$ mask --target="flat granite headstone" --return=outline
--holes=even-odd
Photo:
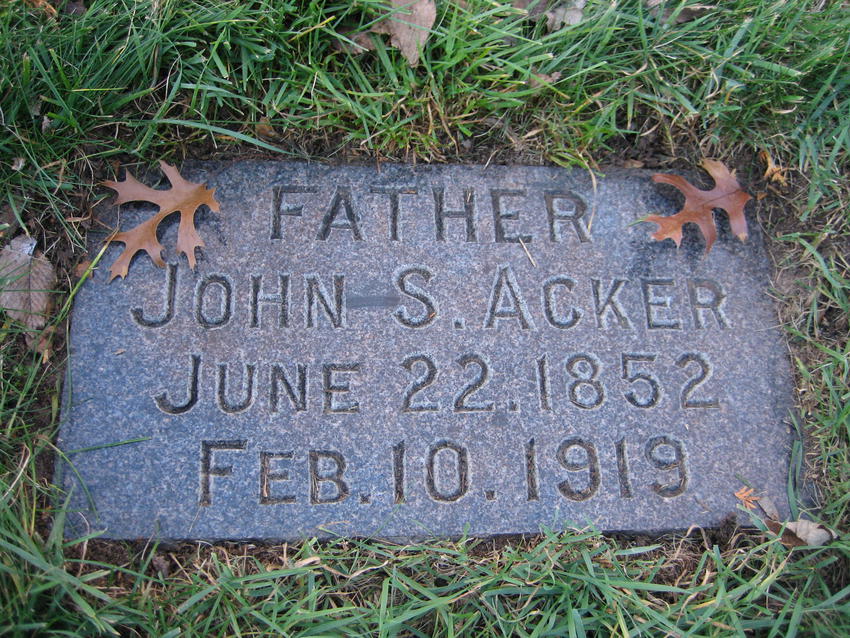
[[[681,198],[672,188],[653,184],[647,171],[611,170],[602,176],[550,167],[400,166],[361,167],[269,162],[194,163],[182,169],[185,178],[215,187],[221,213],[203,209],[195,218],[205,244],[194,272],[174,252],[177,216],[162,227],[168,267],[158,270],[145,254],[134,259],[127,280],[108,283],[109,268],[123,247],[114,243],[75,300],[60,446],[73,466],[61,463],[61,482],[70,492],[69,535],[103,530],[105,538],[287,539],[335,535],[403,538],[538,532],[541,527],[655,531],[717,525],[739,506],[734,492],[748,485],[769,496],[785,515],[792,400],[791,371],[768,290],[768,262],[756,223],[746,244],[731,236],[721,214],[721,238],[707,257],[700,237],[687,233],[683,248],[648,238],[654,226],[635,222],[649,213],[672,214]],[[129,229],[156,211],[150,204],[113,208],[111,222]]]

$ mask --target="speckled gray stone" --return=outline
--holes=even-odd
[[[75,300],[60,446],[74,466],[60,463],[60,481],[70,492],[69,534],[101,530],[108,538],[293,539],[308,536],[348,535],[404,538],[537,532],[542,526],[654,531],[716,525],[737,508],[734,492],[747,484],[768,495],[785,514],[793,384],[789,364],[768,291],[768,262],[754,222],[747,244],[732,238],[721,214],[721,237],[708,257],[698,236],[688,231],[683,248],[649,239],[652,225],[633,222],[652,212],[673,213],[679,200],[676,191],[651,182],[649,172],[613,170],[592,180],[587,172],[548,167],[395,166],[337,167],[299,163],[198,163],[184,167],[184,176],[216,188],[222,212],[201,211],[196,218],[205,244],[194,273],[175,254],[176,218],[161,233],[169,266],[158,270],[145,254],[133,260],[128,279],[107,284],[109,267],[122,247],[114,244]],[[107,213],[126,230],[154,212],[149,205],[135,204]]]

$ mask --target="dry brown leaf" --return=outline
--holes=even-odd
[[[19,226],[18,219],[10,205],[4,204],[0,209],[0,238],[13,235]]]
[[[31,238],[25,235],[20,235],[12,240],[0,253],[0,305],[11,318],[27,327],[30,331],[26,336],[27,344],[31,345],[37,341],[35,332],[44,327],[50,307],[51,293],[56,283],[55,271],[49,261],[37,253],[33,254],[35,243]]]
[[[87,9],[83,0],[73,0],[66,3],[64,7],[63,12],[69,15],[83,15]]]
[[[753,495],[755,489],[747,487],[743,487],[738,491],[733,494],[742,502],[742,504],[747,509],[755,509],[756,505],[760,498]]]
[[[550,10],[546,12],[547,32],[551,33],[558,30],[566,25],[575,25],[580,23],[583,18],[583,10],[587,0],[568,0],[570,1],[555,6]]]
[[[40,333],[28,333],[25,335],[28,347],[34,347],[35,351],[42,355],[42,364],[47,364],[50,359],[52,339],[56,330],[56,326],[49,326]]]
[[[647,0],[646,4],[652,16],[666,22],[676,9],[678,2],[674,3],[667,0]],[[715,5],[694,4],[685,7],[677,14],[675,22],[678,24],[688,22],[707,14],[711,10],[716,9]]]
[[[767,496],[763,496],[759,499],[758,504],[759,508],[763,511],[768,518],[777,521],[780,517],[778,509],[772,499]]]
[[[82,278],[91,265],[92,264],[91,260],[85,259],[76,266],[73,271],[74,276],[78,279]]]
[[[56,9],[46,0],[27,0],[27,4],[34,8],[42,11],[50,17],[55,17],[57,13]]]
[[[545,11],[546,5],[546,0],[513,0],[511,4],[515,8],[527,12],[529,17],[535,18],[541,15]]]
[[[209,189],[203,184],[189,182],[183,178],[175,167],[160,160],[160,166],[172,185],[169,190],[156,190],[137,181],[128,171],[124,182],[105,181],[101,184],[117,191],[114,206],[133,201],[145,201],[158,205],[160,209],[154,216],[127,232],[120,232],[106,241],[119,241],[125,244],[125,248],[111,267],[110,281],[116,277],[126,277],[131,260],[138,251],[146,251],[158,267],[166,266],[161,255],[163,248],[156,236],[157,227],[165,217],[175,212],[180,212],[177,243],[177,251],[186,255],[190,268],[195,268],[195,249],[205,246],[194,225],[194,214],[200,206],[207,205],[213,212],[220,212],[219,204],[214,195],[215,188]]]
[[[667,217],[655,215],[648,215],[644,221],[656,223],[659,228],[651,237],[660,241],[670,237],[679,246],[682,239],[682,227],[687,223],[694,223],[699,227],[706,241],[706,254],[710,251],[718,235],[713,217],[713,208],[724,209],[728,214],[732,231],[742,241],[747,240],[748,232],[744,209],[746,204],[752,197],[743,190],[732,172],[728,170],[722,162],[704,159],[701,165],[715,181],[715,186],[712,190],[706,191],[696,188],[681,176],[666,174],[656,174],[652,176],[653,181],[673,185],[685,195],[684,207],[677,214]]]
[[[562,74],[559,70],[549,74],[532,72],[528,82],[531,88],[538,88],[542,86],[554,84],[561,78]]]
[[[777,521],[769,520],[764,521],[769,530],[775,535],[780,536],[781,543],[789,548],[807,546],[815,547],[823,545],[839,537],[836,532],[821,524],[807,520],[802,519],[784,524],[783,530],[783,524]]]
[[[410,65],[414,67],[418,65],[421,50],[430,34],[430,30],[436,18],[436,5],[434,0],[389,0],[389,4],[393,7],[394,11],[391,15],[372,26],[371,31],[375,33],[389,35],[391,45],[399,49]]]
[[[372,51],[376,48],[372,38],[374,37],[371,32],[359,33],[348,32],[344,34],[351,42],[345,42],[337,39],[334,43],[334,47],[338,50],[354,55],[358,55],[368,51]]]
[[[257,136],[268,141],[275,141],[280,140],[281,136],[274,128],[271,124],[269,118],[264,116],[260,118],[255,127],[255,129]]]
[[[775,164],[773,159],[767,151],[759,151],[759,158],[765,163],[766,167],[764,175],[764,178],[769,181],[779,183],[782,187],[787,186],[787,180],[785,176],[786,168],[778,166]]]

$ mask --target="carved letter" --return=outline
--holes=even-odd
[[[232,474],[232,466],[212,466],[212,462],[213,452],[217,450],[237,451],[244,450],[246,446],[246,440],[221,440],[217,441],[201,441],[200,493],[199,496],[199,503],[202,507],[211,505],[211,489],[212,477],[224,477]]]
[[[272,223],[270,237],[273,240],[277,240],[282,239],[283,235],[282,230],[282,216],[287,216],[300,217],[302,214],[303,205],[288,206],[284,206],[283,199],[283,194],[306,193],[317,193],[316,187],[291,185],[282,185],[273,187]]]
[[[251,314],[250,327],[255,328],[260,326],[260,304],[274,304],[279,306],[278,319],[278,328],[284,328],[288,326],[289,292],[289,286],[290,276],[287,274],[279,274],[279,286],[277,294],[262,293],[262,275],[254,275],[251,277],[252,285],[252,291],[250,307],[250,316]]]
[[[568,292],[572,291],[575,283],[571,278],[559,275],[550,278],[545,281],[543,287],[543,304],[545,317],[550,325],[562,329],[566,329],[571,328],[577,324],[582,316],[582,312],[574,307],[570,308],[568,313],[560,315],[556,315],[556,303],[554,291],[556,287],[561,286],[565,288]]]
[[[326,450],[309,450],[310,500],[313,505],[336,503],[343,501],[349,494],[349,485],[342,479],[347,466],[344,457],[338,452]],[[319,474],[321,460],[328,460],[336,466],[330,473]],[[335,494],[327,497],[322,497],[322,483],[332,483],[335,488]]]
[[[175,309],[175,302],[177,283],[178,269],[176,264],[168,264],[166,276],[165,309],[163,313],[159,318],[153,319],[146,319],[143,314],[143,309],[139,307],[131,309],[131,316],[138,324],[144,327],[155,328],[161,327],[170,322],[174,315]]]
[[[260,472],[259,503],[263,505],[286,504],[291,504],[296,502],[295,495],[271,496],[270,482],[289,481],[289,473],[287,469],[275,472],[271,472],[271,465],[273,461],[291,461],[293,457],[293,452],[276,453],[266,452],[260,452]]]
[[[318,327],[318,305],[322,306],[333,327],[338,328],[344,327],[346,323],[346,311],[344,303],[344,275],[334,274],[334,291],[333,308],[326,289],[319,279],[318,274],[305,275],[306,297],[306,323],[308,328]]]
[[[358,217],[354,212],[351,201],[350,189],[347,187],[338,187],[328,210],[324,217],[317,239],[322,240],[327,240],[332,229],[346,229],[351,231],[352,235],[355,240],[362,240],[362,236],[358,225]],[[346,221],[335,221],[341,208],[345,212]]]
[[[355,413],[359,412],[359,404],[356,400],[340,404],[336,402],[334,394],[347,394],[351,392],[348,378],[338,381],[334,379],[334,373],[356,373],[360,371],[360,363],[331,363],[323,365],[324,395],[324,411],[326,414],[337,413]]]
[[[569,191],[562,192],[552,191],[545,191],[544,196],[548,217],[551,242],[562,242],[561,225],[569,222],[580,243],[590,242],[591,238],[589,230],[583,220],[587,210],[586,203],[577,195]],[[556,202],[564,202],[563,208],[556,207]]]
[[[531,317],[512,269],[507,265],[500,266],[491,291],[489,306],[485,322],[485,328],[493,328],[496,319],[505,319],[514,318],[519,320],[522,329],[534,328]],[[508,305],[504,305],[507,299]]]
[[[722,329],[728,328],[728,322],[721,307],[727,295],[720,283],[709,279],[696,279],[690,278],[688,282],[688,291],[695,328],[701,329],[705,327],[703,320],[702,310],[710,310],[713,314],[718,325]],[[708,291],[710,298],[702,301],[700,291]]]
[[[660,297],[656,297],[653,287],[672,287],[675,283],[673,279],[642,279],[641,284],[648,329],[681,329],[681,322],[676,318],[661,318],[655,315],[655,308],[665,308],[670,309],[672,299],[670,296]]]
[[[280,392],[279,387],[281,383],[287,396],[295,411],[305,411],[307,408],[307,365],[298,363],[296,366],[296,373],[298,394],[296,395],[292,385],[286,376],[282,366],[272,364],[271,372],[270,408],[272,413],[276,413],[278,409]]]
[[[199,374],[201,359],[201,355],[191,355],[192,367],[189,379],[189,395],[187,401],[181,405],[174,405],[167,397],[167,392],[162,392],[154,398],[157,407],[162,411],[168,414],[183,414],[187,412],[197,403],[198,397]]]
[[[400,194],[418,194],[418,189],[410,187],[372,186],[370,190],[371,193],[389,195],[390,199],[390,213],[389,236],[392,241],[397,241],[400,239],[399,232],[399,220],[400,216],[399,197]]]
[[[529,244],[532,240],[532,236],[527,234],[521,235],[509,235],[505,233],[504,220],[519,220],[519,211],[502,211],[501,206],[501,198],[511,196],[525,196],[526,190],[495,189],[491,189],[491,195],[494,218],[495,240],[498,243],[517,243],[521,241]]]
[[[595,305],[595,310],[597,321],[597,327],[602,328],[607,328],[607,320],[605,316],[609,309],[613,313],[620,327],[627,329],[631,328],[631,324],[617,298],[617,295],[622,287],[629,280],[619,279],[614,279],[607,293],[604,301],[601,300],[601,281],[596,279],[591,280]]]
[[[195,298],[195,314],[197,322],[205,328],[218,328],[227,324],[232,316],[233,302],[233,293],[232,284],[226,276],[213,274],[203,277],[198,283]],[[208,289],[213,286],[221,287],[221,294],[219,315],[211,318],[205,308],[205,300]]]
[[[445,241],[445,220],[448,218],[456,218],[465,219],[466,223],[466,242],[476,242],[474,198],[474,190],[471,188],[464,189],[464,200],[463,202],[464,210],[444,210],[444,189],[435,187],[433,190],[433,195],[435,203],[435,215],[436,237],[437,241]]]
[[[393,316],[401,325],[411,328],[419,328],[429,325],[436,318],[438,310],[436,300],[426,291],[412,283],[408,282],[408,278],[412,275],[417,275],[423,278],[425,283],[429,283],[434,274],[426,266],[410,266],[399,271],[395,279],[395,284],[401,292],[420,302],[424,307],[422,313],[417,317],[412,316],[405,306],[401,306],[394,311]]]
[[[219,369],[217,395],[219,407],[224,412],[230,414],[241,412],[249,408],[253,401],[253,396],[255,364],[244,364],[245,372],[243,375],[243,399],[237,403],[230,403],[227,397],[227,364],[221,363]]]

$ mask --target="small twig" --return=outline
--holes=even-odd
[[[537,267],[536,263],[523,240],[522,237],[519,237],[519,242],[529,260],[533,267]]]

